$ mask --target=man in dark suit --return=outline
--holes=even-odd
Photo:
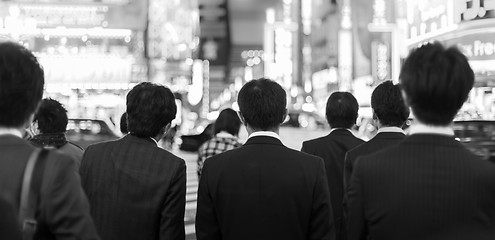
[[[12,205],[4,199],[0,197],[0,212],[2,215],[0,218],[0,239],[17,240],[21,240],[22,238],[21,232],[18,224],[19,221],[15,213],[16,211]]]
[[[322,159],[290,149],[283,145],[278,134],[280,125],[286,117],[286,94],[284,89],[274,81],[263,79],[247,82],[239,92],[238,99],[241,119],[245,125],[249,135],[247,142],[243,146],[209,158],[204,165],[199,185],[196,224],[197,240],[249,240],[253,239],[262,240],[282,239],[286,240],[319,239],[334,239],[334,229],[330,199],[324,166]]]
[[[455,47],[445,48],[438,43],[424,45],[412,51],[403,65],[400,77],[404,98],[412,110],[415,120],[409,131],[410,136],[398,144],[382,151],[357,159],[351,179],[349,195],[349,227],[348,231],[350,240],[367,239],[444,239],[448,240],[475,239],[495,239],[495,164],[477,158],[459,142],[455,140],[452,122],[456,114],[466,100],[474,82],[474,75],[465,56]]]
[[[87,194],[91,205],[91,213],[95,221],[96,226],[103,239],[136,240],[152,240],[185,239],[184,219],[186,184],[185,161],[158,146],[157,142],[170,127],[171,122],[176,116],[176,108],[174,96],[168,88],[148,82],[144,82],[135,86],[127,95],[127,119],[129,134],[118,140],[91,145],[85,152],[80,169],[83,187]]]
[[[358,114],[358,105],[357,101],[353,95],[347,92],[333,92],[330,96],[327,102],[326,109],[326,117],[331,129],[330,133],[326,136],[319,138],[303,142],[301,151],[307,153],[320,157],[324,159],[327,176],[328,185],[329,185],[335,224],[336,224],[336,240],[345,239],[345,230],[343,218],[343,205],[342,207],[344,192],[343,181],[344,161],[346,152],[365,142],[354,136],[350,129],[355,124]]]
[[[22,138],[25,130],[30,124],[43,94],[44,78],[44,73],[36,58],[30,51],[15,43],[1,42],[0,47],[0,195],[18,211],[20,207],[21,185],[28,160],[30,156],[36,148]],[[76,171],[75,160],[67,156],[51,150],[44,159],[44,169],[41,169],[42,174],[40,187],[37,192],[40,192],[36,214],[37,230],[35,237],[39,239],[83,239],[88,240],[99,239],[89,212],[89,204],[80,184],[80,178]],[[1,239],[9,239],[5,237]]]
[[[357,157],[370,154],[396,144],[405,138],[405,134],[402,128],[410,114],[409,107],[404,103],[399,86],[392,83],[392,81],[385,81],[376,87],[373,92],[371,98],[371,105],[373,112],[373,119],[378,129],[377,135],[370,140],[347,152],[345,159],[344,184],[347,193],[348,190],[348,185],[352,172],[353,166]]]

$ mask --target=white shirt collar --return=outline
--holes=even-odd
[[[332,133],[333,131],[340,130],[346,130],[352,133],[353,134],[355,133],[351,132],[353,131],[347,128],[332,128],[329,133]]]
[[[0,126],[0,135],[12,135],[16,136],[20,138],[23,138],[23,135],[21,131],[15,128],[1,128]]]
[[[223,131],[220,132],[215,135],[216,137],[225,138],[236,138],[235,136],[227,132]]]
[[[253,137],[260,136],[266,136],[275,138],[279,140],[281,140],[278,134],[274,132],[270,131],[255,131],[257,132],[253,132],[250,136],[249,134],[248,140]]]
[[[426,134],[424,133],[431,134],[438,134],[445,135],[454,136],[454,132],[452,127],[450,126],[435,126],[427,125],[417,122],[416,122],[408,129],[409,135],[418,134]]]
[[[159,146],[158,143],[158,141],[152,137],[149,138],[155,142],[157,146]]]
[[[383,127],[379,129],[378,129],[377,133],[387,132],[400,133],[405,134],[405,133],[401,128],[397,127]]]

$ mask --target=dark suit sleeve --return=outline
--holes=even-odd
[[[220,228],[216,214],[214,208],[207,181],[208,181],[208,160],[204,164],[202,175],[200,179],[198,193],[197,209],[196,220],[196,235],[198,240],[218,240],[222,239],[221,236]]]
[[[162,210],[161,214],[160,229],[160,240],[176,239],[181,240],[185,239],[184,217],[185,209],[186,180],[186,167],[184,161],[181,161],[179,166],[173,179],[164,201]]]
[[[311,218],[310,227],[310,235],[309,239],[314,240],[331,240],[335,239],[335,226],[332,207],[330,198],[330,194],[324,164],[322,159],[320,159],[319,167],[318,171],[318,175],[313,194],[313,198]]]
[[[81,239],[88,240],[99,239],[92,219],[90,215],[88,201],[81,187],[81,183],[74,161],[68,157],[59,155],[58,161],[54,161],[54,165],[47,164],[45,171],[48,176],[44,179],[51,180],[44,189],[47,190],[44,205],[44,209],[46,209],[46,215],[45,220],[52,233],[60,240],[65,239]]]
[[[354,171],[351,177],[348,198],[348,207],[349,211],[348,216],[348,240],[365,240],[367,235],[368,235],[365,214],[364,210],[363,183],[362,179],[363,175],[362,165],[360,163],[360,158],[358,158],[354,166]]]

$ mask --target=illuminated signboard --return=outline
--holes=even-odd
[[[453,12],[454,6],[451,0],[420,0],[416,1],[407,1],[407,19],[409,26],[409,37],[413,38],[417,37],[446,28],[454,24]],[[455,0],[460,1],[462,0]]]
[[[201,36],[199,56],[200,59],[208,60],[212,66],[223,66],[228,64],[230,53],[230,35],[229,31],[228,4],[227,0],[199,0],[200,18],[200,27],[201,29],[200,34]]]
[[[16,20],[22,22],[33,22],[37,28],[72,27],[98,27],[118,29],[127,29],[144,30],[146,26],[146,10],[147,0],[115,0],[113,1],[101,1],[97,3],[93,1],[42,1],[20,1],[0,2],[0,19],[4,19],[5,22]]]
[[[490,32],[480,31],[477,33],[471,34],[460,37],[450,39],[443,41],[444,44],[449,46],[452,45],[457,45],[460,50],[471,60],[491,60],[495,58],[495,32]]]
[[[495,18],[495,0],[454,0],[455,12],[454,16],[455,18],[455,22],[459,22],[475,20],[490,18]]]

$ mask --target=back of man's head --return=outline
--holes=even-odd
[[[140,137],[155,137],[160,134],[164,127],[172,121],[175,117],[177,109],[173,93],[166,87],[148,82],[142,82],[134,87],[127,95],[127,107],[126,111],[127,115],[128,130],[130,134]]]
[[[42,133],[58,133],[65,132],[68,122],[67,110],[63,107],[61,103],[55,100],[49,98],[47,99],[43,99],[40,104],[38,110],[34,116],[34,120],[38,126],[38,130]]]
[[[355,97],[351,93],[347,92],[333,92],[327,101],[326,110],[326,117],[329,124],[332,128],[351,128],[355,124],[357,119],[359,106],[357,101]]]
[[[262,79],[253,80],[245,84],[241,89],[238,95],[238,102],[241,113],[245,121],[245,123],[256,130],[270,130],[278,127],[285,120],[287,99],[285,90],[277,83],[268,79],[260,78]]]
[[[401,91],[399,86],[392,83],[392,81],[385,81],[376,87],[373,92],[371,98],[371,106],[373,110],[375,115],[379,121],[382,126],[389,126],[402,127],[408,118],[410,114],[409,107],[405,103],[402,97]]]
[[[43,95],[44,77],[44,73],[35,56],[27,49],[15,43],[9,42],[0,42],[0,126],[18,128],[24,126],[35,111]]]
[[[400,79],[402,88],[405,93],[407,102],[410,106],[415,117],[420,121],[426,124],[441,126],[450,124],[459,110],[467,99],[468,95],[474,84],[474,74],[469,65],[467,58],[455,47],[445,48],[440,43],[435,43],[422,46],[412,51],[406,60],[401,70]]]

